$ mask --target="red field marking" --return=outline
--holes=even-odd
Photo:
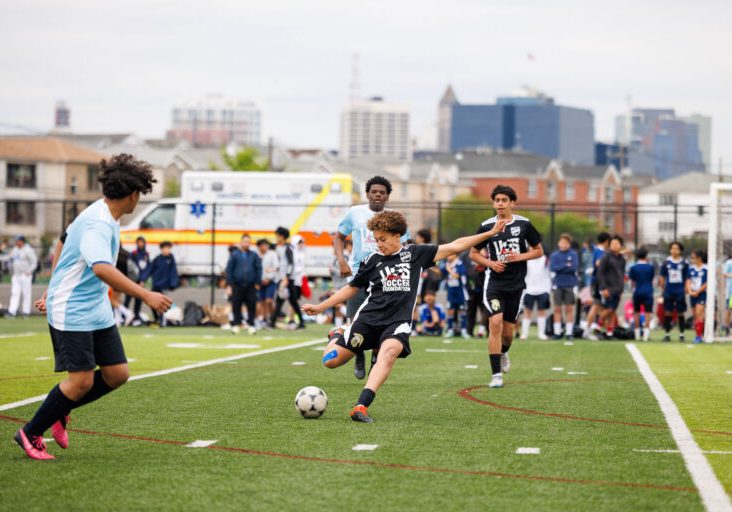
[[[695,487],[688,487],[631,482],[578,479],[551,476],[518,474],[489,471],[467,470],[425,466],[419,466],[363,460],[324,458],[234,447],[212,445],[201,449],[228,452],[290,460],[333,464],[376,467],[380,468],[421,472],[514,479],[573,484],[618,487],[697,493]],[[71,432],[90,435],[117,438],[126,440],[141,441],[159,444],[182,446],[187,445],[188,441],[169,440],[106,432],[100,432],[82,429],[67,429]],[[0,420],[22,424],[25,420],[0,414]]]
[[[472,395],[473,390],[486,388],[482,385],[463,389],[458,392],[459,396],[473,402],[486,406],[502,410],[517,412],[524,414],[542,416],[561,419],[611,424],[645,428],[668,429],[667,425],[645,423],[577,416],[564,413],[548,412],[506,405],[477,398]],[[519,381],[511,383],[513,384],[534,384],[564,382],[572,382],[579,383],[594,380],[605,380],[602,378],[587,378],[585,379],[549,379],[529,381]],[[707,430],[705,429],[690,429],[695,432],[721,436],[732,436],[732,432]]]

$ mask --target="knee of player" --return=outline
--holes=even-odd
[[[503,322],[503,320],[502,315],[495,315],[490,318],[489,323],[490,327],[493,328],[502,328]]]
[[[104,381],[112,388],[117,388],[123,385],[128,381],[129,377],[129,372],[128,368],[124,367],[125,368],[118,368],[113,372],[109,372],[104,374]]]
[[[75,394],[82,395],[82,396],[89,392],[93,386],[93,374],[91,374],[82,378],[76,378],[71,381],[71,386],[74,388]]]

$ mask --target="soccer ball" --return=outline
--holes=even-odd
[[[323,390],[315,386],[308,386],[299,390],[296,395],[294,403],[295,407],[304,418],[319,418],[325,411],[328,404],[328,400],[327,396]]]

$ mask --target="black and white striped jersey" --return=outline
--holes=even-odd
[[[490,261],[504,261],[511,253],[526,253],[531,248],[541,243],[542,237],[527,217],[513,215],[513,220],[505,226],[503,231],[475,246],[476,250],[488,249]],[[508,291],[524,289],[527,270],[527,265],[525,261],[508,263],[505,271],[498,273],[486,268],[487,289],[492,289]],[[497,221],[497,215],[482,223],[477,233],[483,233],[491,230]]]

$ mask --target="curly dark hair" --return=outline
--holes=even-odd
[[[392,191],[392,185],[390,181],[386,178],[382,176],[377,175],[369,179],[366,183],[365,187],[365,191],[367,194],[370,190],[371,186],[376,185],[383,185],[386,189],[389,196]]]
[[[515,191],[512,187],[504,185],[497,185],[493,190],[491,194],[491,199],[494,201],[497,195],[502,194],[508,196],[511,201],[517,201],[517,196]]]
[[[407,228],[407,223],[404,215],[399,212],[392,210],[384,211],[374,215],[367,223],[367,228],[371,231],[382,231],[402,235],[406,234]]]
[[[147,162],[135,159],[132,155],[122,153],[113,156],[108,160],[104,159],[99,163],[100,171],[99,181],[102,185],[102,191],[104,196],[110,199],[122,199],[136,192],[146,194],[152,191],[152,184],[158,181],[153,179],[152,166]]]

